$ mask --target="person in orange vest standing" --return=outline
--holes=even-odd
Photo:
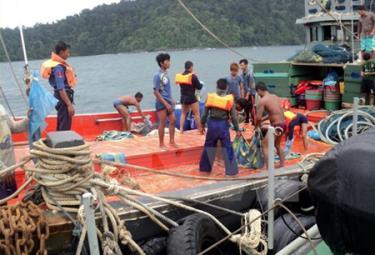
[[[54,95],[59,101],[56,106],[57,114],[57,131],[70,130],[72,125],[72,118],[75,114],[74,101],[74,88],[76,84],[76,78],[73,69],[66,61],[69,57],[71,52],[71,46],[60,40],[55,47],[55,51],[51,53],[51,58],[43,63],[41,67],[41,73],[42,77],[49,80],[49,84],[54,88]]]
[[[234,129],[237,133],[237,137],[241,135],[237,117],[235,100],[232,94],[227,95],[228,85],[226,79],[219,79],[217,82],[217,92],[208,94],[205,107],[202,115],[201,122],[202,126],[201,131],[203,135],[205,132],[205,127],[206,121],[208,127],[203,151],[200,160],[200,171],[205,172],[211,172],[216,154],[217,144],[219,140],[223,148],[223,156],[225,163],[225,174],[232,177],[238,173],[238,166],[230,138],[230,133],[229,129],[230,127],[229,118],[232,121]]]
[[[202,90],[202,85],[197,76],[193,72],[193,63],[190,61],[185,61],[185,71],[180,74],[176,74],[175,81],[177,85],[180,85],[180,89],[181,95],[180,102],[182,106],[180,120],[180,133],[183,133],[184,129],[184,125],[187,113],[191,110],[194,116],[195,120],[197,124],[198,130],[201,130],[199,106],[199,103],[197,99],[195,94],[196,90]]]

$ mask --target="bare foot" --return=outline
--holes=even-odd
[[[180,134],[183,134],[184,132],[184,130],[180,130]]]
[[[164,144],[160,144],[159,147],[162,151],[165,151],[169,149],[164,145]]]
[[[178,148],[178,145],[173,141],[174,142],[170,142],[169,145],[173,147]]]
[[[278,168],[283,168],[284,166],[284,162],[283,164],[279,163],[277,164],[275,164],[275,168],[277,169]]]

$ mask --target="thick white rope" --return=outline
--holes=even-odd
[[[242,255],[242,251],[249,255],[266,255],[268,251],[266,239],[264,235],[262,235],[261,222],[261,214],[258,210],[252,209],[247,213],[245,214],[244,219],[244,226],[246,226],[242,234],[233,235],[230,239],[233,242],[237,243],[240,249],[240,255]]]

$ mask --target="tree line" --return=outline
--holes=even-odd
[[[205,32],[200,27],[175,0],[138,0],[134,1],[124,0],[116,4],[98,6],[92,10],[83,10],[81,13],[50,24],[38,24],[24,30],[25,41],[30,59],[38,59],[47,58],[55,43],[59,40],[64,40],[72,46],[73,54],[79,56],[140,51],[157,51],[169,49],[203,48],[210,47],[223,47],[218,42]],[[301,44],[304,40],[304,30],[302,26],[295,25],[296,18],[304,16],[304,1],[276,0],[204,0],[183,1],[201,21],[224,41],[231,46],[255,46]],[[0,29],[12,60],[19,60],[23,59],[19,35],[19,31],[15,29]],[[4,52],[0,46],[0,62],[5,60]]]

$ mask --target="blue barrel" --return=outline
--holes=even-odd
[[[197,129],[197,127],[194,116],[192,113],[193,112],[189,112],[186,117],[184,125],[184,131],[188,130],[192,130]],[[181,106],[182,105],[178,104],[175,109],[176,123],[176,128],[179,129],[180,129],[180,124],[181,110]],[[204,102],[200,102],[199,105],[200,116],[202,114],[205,104]]]

